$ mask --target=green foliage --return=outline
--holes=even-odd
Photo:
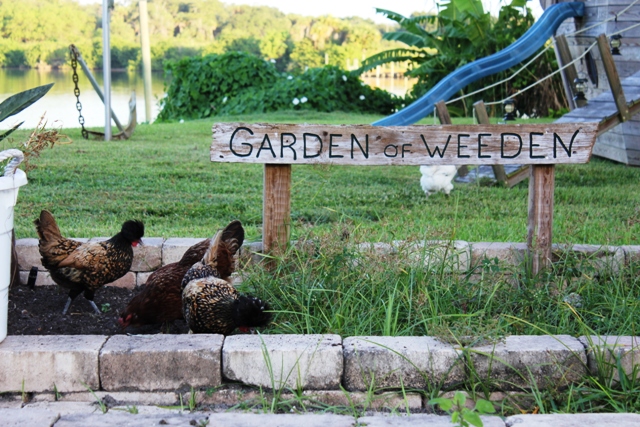
[[[41,86],[21,92],[11,96],[0,103],[0,122],[4,121],[5,119],[22,111],[31,105],[45,95],[53,85],[53,83]],[[21,122],[2,134],[0,136],[0,141],[2,141],[18,128],[23,123]]]
[[[523,0],[516,0],[502,6],[497,19],[492,18],[489,13],[484,11],[481,0],[451,0],[439,4],[438,15],[423,15],[407,18],[397,13],[381,9],[376,9],[401,26],[401,30],[384,34],[385,39],[401,42],[408,47],[390,49],[371,56],[364,61],[358,72],[364,72],[383,64],[409,61],[413,68],[405,74],[419,79],[413,87],[411,94],[414,99],[421,96],[452,72],[464,65],[502,50],[520,38],[533,25],[534,19]],[[550,50],[525,72],[508,82],[481,93],[472,98],[467,98],[450,106],[452,113],[462,111],[464,115],[470,115],[471,104],[480,99],[501,99],[547,75],[555,67],[555,56]],[[517,101],[517,108],[524,112],[546,112],[548,108],[560,108],[564,103],[555,94],[562,93],[561,80],[553,79],[538,87]],[[486,77],[467,86],[460,95],[475,91],[507,78],[518,68],[514,68]]]
[[[228,5],[216,0],[165,0],[149,2],[148,7],[152,55],[152,68],[162,71],[165,61],[196,55],[243,51],[268,60],[275,59],[280,71],[302,70],[321,65],[326,52],[337,46],[348,52],[350,59],[361,58],[363,49],[373,52],[383,49],[386,42],[381,41],[380,30],[373,22],[359,19],[339,19],[330,17],[308,18],[295,15],[286,15],[274,8],[239,5]],[[35,67],[47,64],[56,67],[68,66],[68,59],[63,54],[70,44],[75,44],[90,67],[101,67],[101,38],[102,27],[101,4],[80,5],[76,0],[26,0],[22,1],[0,2],[0,67]],[[112,61],[113,68],[136,68],[141,66],[139,35],[139,6],[137,1],[118,2],[112,11],[110,23]],[[346,62],[335,62],[342,58],[332,58],[333,64],[344,66]]]
[[[258,90],[274,83],[278,79],[278,74],[273,65],[252,55],[240,52],[232,52],[222,55],[208,55],[204,57],[185,58],[176,62],[169,62],[166,66],[166,71],[170,79],[166,98],[162,101],[161,110],[158,116],[159,121],[182,119],[192,119],[209,117],[215,114],[216,110],[222,107],[225,101],[225,97],[232,98],[239,95],[247,89]]]
[[[451,413],[451,423],[457,423],[462,427],[468,427],[472,425],[476,427],[484,427],[480,415],[492,414],[496,412],[494,407],[489,401],[482,399],[477,400],[474,408],[470,409],[465,406],[466,401],[466,397],[464,393],[457,391],[452,399],[444,398],[435,398],[430,400],[428,404],[437,405],[443,410]]]
[[[325,66],[327,67],[310,69],[297,76],[290,75],[280,77],[274,85],[260,90],[247,91],[240,96],[231,99],[220,109],[219,114],[238,114],[261,113],[285,110],[311,110],[323,112],[339,111],[381,114],[389,114],[393,112],[402,99],[382,90],[363,85],[357,77],[335,66]]]
[[[363,85],[357,77],[335,66],[309,69],[300,75],[280,74],[272,63],[242,52],[231,52],[221,55],[210,55],[200,58],[188,58],[168,64],[167,71],[172,78],[158,118],[161,121],[209,117],[230,114],[261,113],[283,110],[300,110],[360,112],[383,114],[391,114],[402,100],[382,90]]]

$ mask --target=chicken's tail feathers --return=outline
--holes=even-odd
[[[216,269],[220,274],[222,278],[228,277],[235,269],[235,261],[234,257],[244,240],[244,230],[240,222],[235,220],[230,223],[222,230],[218,232],[211,241],[209,248],[203,257],[202,262]]]
[[[242,246],[244,239],[245,235],[243,227],[239,220],[233,220],[226,226],[222,232],[221,240],[227,245],[232,255],[235,255],[238,249]]]
[[[38,219],[34,220],[35,227],[40,240],[47,242],[59,239],[62,237],[60,230],[53,216],[50,212],[46,210],[42,210]]]

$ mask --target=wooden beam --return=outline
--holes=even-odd
[[[473,104],[479,124],[489,125],[490,121],[484,102],[481,100]],[[495,179],[499,182],[506,185],[508,182],[507,176],[503,165],[492,165],[492,167]]]
[[[610,51],[610,47],[607,38],[605,34],[601,34],[597,38],[598,47],[600,52],[603,65],[605,69],[614,100],[616,105],[622,122],[629,120],[631,118],[624,93],[613,57]]]
[[[452,124],[451,118],[447,108],[444,100],[441,100],[435,104],[436,111],[439,119],[440,123],[444,125],[448,124]]]
[[[577,77],[577,72],[574,64],[571,64],[561,72],[561,75],[570,110],[574,110],[576,107],[573,97],[574,91],[574,81]],[[572,58],[568,44],[565,35],[563,34],[553,38],[557,60],[560,66],[561,67],[572,62]]]
[[[263,251],[268,254],[278,255],[283,253],[288,243],[290,224],[291,165],[279,165],[265,164],[264,169],[263,212]]]
[[[552,250],[552,234],[555,180],[555,165],[536,165],[531,167],[529,187],[527,249],[531,263],[532,273],[536,275],[543,270],[550,266]]]
[[[452,123],[450,115],[447,108],[444,99],[435,104],[436,112],[441,125],[451,125]],[[469,174],[469,169],[467,165],[460,165],[457,171],[457,175],[460,177],[464,177]]]

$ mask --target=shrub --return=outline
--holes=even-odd
[[[158,121],[167,121],[179,119],[195,119],[209,117],[221,106],[225,97],[230,98],[236,96],[246,89],[258,90],[274,83],[277,79],[277,71],[272,64],[254,56],[240,52],[230,52],[222,55],[213,54],[202,57],[185,58],[178,61],[169,61],[165,66],[165,71],[170,81],[166,91],[167,95],[161,103],[161,110],[158,116]]]
[[[362,83],[357,76],[334,66],[310,69],[299,75],[278,73],[274,64],[242,52],[233,52],[220,55],[209,55],[197,58],[188,58],[169,63],[165,68],[170,79],[167,96],[163,101],[158,120],[195,119],[227,114],[261,113],[282,110],[312,110],[324,112],[338,111],[389,114],[395,111],[403,99],[379,89],[374,89]]]

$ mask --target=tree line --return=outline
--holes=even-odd
[[[382,39],[383,34],[390,28],[397,28],[393,22],[386,26],[356,17],[343,19],[330,16],[310,17],[283,13],[275,8],[225,4],[217,0],[148,0],[148,7],[153,70],[162,70],[165,61],[240,50],[273,62],[278,70],[294,72],[325,65],[334,65],[345,69],[348,62],[353,68],[367,56],[392,47],[398,43]],[[59,68],[69,65],[68,49],[70,44],[75,44],[90,67],[102,67],[102,17],[101,4],[81,5],[73,0],[22,0],[0,2],[0,67]],[[126,0],[117,3],[111,12],[110,27],[111,58],[113,68],[138,69],[141,65],[139,13],[138,1]],[[396,69],[403,70],[400,64]]]

